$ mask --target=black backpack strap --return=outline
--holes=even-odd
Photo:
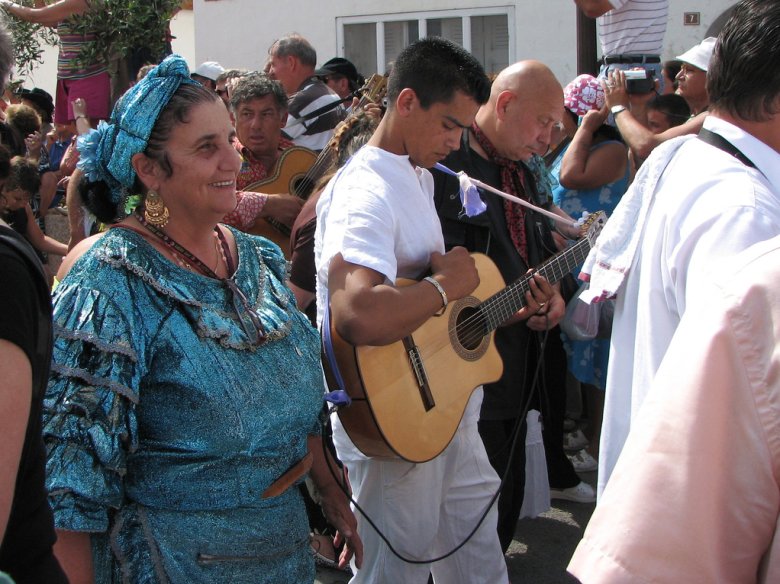
[[[748,167],[755,168],[755,164],[740,150],[730,142],[720,135],[713,132],[705,128],[701,128],[697,138],[733,156]]]
[[[37,330],[36,339],[36,363],[32,363],[33,391],[33,398],[37,399],[44,394],[48,380],[48,376],[52,353],[52,313],[50,292],[43,267],[34,250],[24,239],[11,229],[0,225],[0,243],[4,244],[8,249],[13,250],[28,267],[32,278],[35,283],[38,300]]]

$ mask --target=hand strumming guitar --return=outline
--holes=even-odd
[[[479,284],[479,278],[473,258],[464,247],[455,247],[443,255],[437,252],[432,253],[430,260],[432,276],[443,288],[449,302],[462,298],[470,294]]]

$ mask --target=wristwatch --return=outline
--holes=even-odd
[[[622,105],[623,104],[620,104],[613,106],[610,110],[614,118],[616,116],[627,109],[626,106]]]

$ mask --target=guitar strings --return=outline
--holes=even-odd
[[[584,238],[571,247],[556,254],[539,270],[532,273],[510,285],[479,304],[474,313],[448,330],[448,334],[453,334],[467,346],[472,346],[478,344],[481,338],[510,317],[514,312],[508,309],[500,310],[513,301],[520,304],[519,309],[523,307],[526,292],[530,291],[530,281],[537,272],[549,279],[557,280],[579,264],[582,259],[574,258],[590,243]],[[496,312],[501,318],[496,322],[490,317]],[[561,264],[561,260],[565,260],[565,264],[558,269],[556,264]]]

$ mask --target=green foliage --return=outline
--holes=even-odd
[[[29,75],[35,66],[43,62],[42,57],[44,44],[52,46],[57,45],[57,37],[51,29],[37,24],[28,23],[8,15],[4,18],[7,30],[11,33],[15,56],[15,77],[23,77]],[[16,0],[18,4],[32,6],[33,0]]]
[[[75,31],[95,33],[95,41],[84,46],[77,60],[86,63],[99,61],[108,62],[112,56],[127,56],[133,48],[146,47],[155,55],[163,56],[169,20],[180,6],[181,0],[93,0],[89,11],[74,18]],[[12,17],[7,17],[8,25],[13,36],[17,70],[20,75],[27,75],[36,64],[41,62],[42,44],[56,45],[57,37],[52,31],[39,25],[27,23]],[[31,6],[34,0],[15,0],[19,3]]]
[[[89,63],[98,60],[107,61],[113,56],[127,56],[134,48],[147,47],[156,57],[162,57],[164,51],[169,21],[180,5],[180,0],[104,0],[95,2],[93,8],[76,19],[76,30],[80,32],[93,32],[97,39],[83,48],[79,57],[82,62]]]

